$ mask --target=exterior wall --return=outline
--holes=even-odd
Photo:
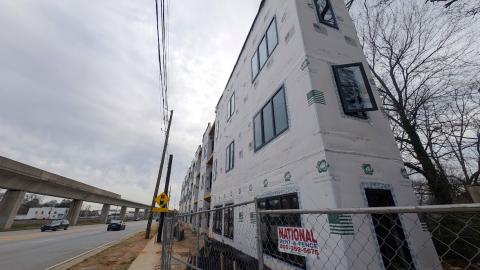
[[[316,19],[315,10],[305,2],[296,1],[306,53],[308,60],[312,88],[323,92],[325,99],[325,104],[316,104],[312,105],[318,120],[318,132],[321,136],[323,141],[326,160],[329,165],[329,175],[322,184],[311,181],[310,185],[305,183],[304,194],[312,199],[318,190],[329,190],[331,199],[331,204],[325,205],[312,205],[312,207],[333,207],[337,208],[358,207],[368,207],[364,189],[368,187],[391,190],[397,206],[413,205],[417,204],[409,179],[402,176],[403,163],[386,118],[380,110],[367,112],[368,119],[361,119],[344,114],[331,66],[362,62],[373,92],[377,105],[381,107],[381,100],[374,86],[374,80],[369,70],[353,25],[343,1],[331,1],[336,16],[339,29],[319,24]],[[420,269],[431,267],[433,262],[438,262],[428,233],[423,232],[419,221],[416,226],[402,219],[402,225],[407,233],[406,237],[413,256],[415,265]],[[361,167],[367,164],[373,168],[373,174],[368,174]],[[421,254],[423,258],[416,258],[415,253],[426,250],[432,251]],[[304,208],[311,208],[308,201],[302,200]],[[377,257],[377,264],[380,270],[382,266],[381,259]],[[372,253],[376,252],[376,247],[370,246]]]
[[[402,176],[403,163],[386,119],[380,110],[367,112],[367,119],[362,119],[346,115],[343,110],[332,70],[333,65],[362,63],[371,86],[377,106],[381,107],[381,101],[376,90],[352,22],[342,0],[330,0],[337,20],[338,30],[319,23],[312,1],[278,0],[266,0],[261,7],[230,78],[216,108],[214,158],[217,162],[211,195],[210,209],[232,203],[238,203],[281,194],[297,193],[300,207],[306,209],[356,207],[368,207],[365,191],[367,187],[390,189],[397,205],[417,205],[410,181]],[[289,128],[258,150],[254,149],[253,118],[264,105],[283,85],[285,93]],[[239,212],[234,213],[235,226],[233,240],[213,232],[210,225],[209,236],[232,246],[256,258],[255,237],[241,237],[256,231],[255,225],[249,217],[255,208],[251,204],[249,209],[241,207],[243,221],[239,221]],[[415,265],[419,269],[426,269],[438,261],[428,234],[418,225],[402,220]],[[277,24],[278,44],[256,79],[252,82],[250,60],[274,16]],[[357,255],[352,247],[348,248],[348,236],[338,236],[338,246],[334,251],[348,270]],[[234,169],[226,172],[226,148],[234,140]],[[182,191],[182,210],[187,212],[190,179],[186,177]],[[323,93],[324,102],[310,103],[307,96],[312,89]],[[235,110],[232,116],[227,113],[229,98],[235,93]],[[322,264],[322,258],[307,258],[307,270],[313,264]],[[369,269],[383,269],[381,257],[377,256],[375,265],[368,265]],[[279,261],[267,255],[264,262],[270,266],[278,266]],[[370,246],[360,247],[372,254],[380,254],[371,241]],[[367,173],[364,168],[365,164],[373,168],[373,173]],[[316,167],[320,164],[329,164],[325,171]],[[201,172],[206,174],[207,170],[202,161]],[[414,256],[419,251],[423,251],[421,259]],[[365,235],[375,234],[375,231],[366,231]],[[311,226],[304,219],[303,226]],[[203,203],[201,209],[207,209],[207,205]],[[203,145],[207,142],[204,134]]]
[[[253,200],[255,196],[263,197],[281,193],[301,192],[302,184],[308,176],[313,177],[316,161],[324,158],[322,137],[318,133],[317,117],[307,105],[306,98],[307,89],[311,89],[308,70],[303,68],[305,63],[305,52],[294,1],[266,1],[258,15],[231,79],[217,106],[217,128],[218,132],[215,155],[218,160],[218,174],[212,190],[212,206],[216,206]],[[254,150],[253,133],[253,117],[283,84],[285,91],[289,127],[287,130],[257,151]],[[268,26],[275,15],[277,23],[278,45],[253,83],[251,79],[250,60]],[[242,233],[255,231],[255,225],[251,223],[234,230],[234,240],[211,233],[214,238],[235,245],[247,254],[254,256],[255,250],[247,247],[254,247],[255,243],[240,242]],[[235,143],[235,166],[231,171],[225,172],[226,147],[233,139]],[[235,92],[236,102],[235,114],[227,120],[227,102],[233,92]],[[318,207],[325,203],[314,199],[318,196],[310,196],[312,204]],[[301,202],[308,201],[308,197],[302,197]],[[289,181],[285,180],[285,174],[290,175]],[[245,218],[251,213],[244,213]],[[234,216],[238,220],[238,212]]]

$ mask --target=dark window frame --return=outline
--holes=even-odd
[[[337,90],[339,94],[343,110],[343,112],[347,115],[355,117],[367,119],[366,112],[369,111],[374,111],[378,110],[378,107],[370,85],[370,83],[366,75],[363,63],[359,62],[358,63],[354,63],[338,65],[333,65],[332,67],[336,85]],[[343,68],[347,68],[350,67],[359,67],[360,72],[371,103],[372,103],[372,108],[365,108],[357,110],[349,110],[345,102],[345,96],[341,88],[340,78],[339,77],[338,70]]]
[[[276,235],[276,226],[302,227],[301,216],[300,214],[277,215],[273,214],[274,215],[262,215],[260,221],[262,240],[261,238],[264,253],[272,257],[306,270],[306,258],[303,256],[295,255],[287,253],[283,253],[279,251],[275,239],[269,237],[272,233]],[[297,208],[293,207],[293,209],[299,209],[300,205],[297,192],[264,198],[259,198],[257,201],[257,207],[262,210],[288,209],[292,209],[291,207],[284,208],[283,205],[284,201],[290,199],[291,204],[295,199]],[[277,201],[277,207],[271,207],[273,201]]]
[[[283,84],[268,100],[257,113],[253,116],[253,125],[254,147],[254,152],[256,152],[275,139],[285,132],[290,128],[287,106],[287,100],[285,91],[285,87]],[[277,133],[275,119],[275,112],[273,104],[273,99],[279,92],[283,91],[284,99],[284,106],[286,114],[286,119],[287,123],[286,128],[282,130]],[[263,109],[269,105],[271,103],[272,116],[274,135],[270,140],[266,141],[265,142],[264,126],[263,113]],[[261,143],[258,147],[255,143],[255,131],[256,129],[255,120],[257,116],[260,116],[261,127]]]
[[[234,141],[233,141],[227,146],[226,151],[226,159],[225,157],[226,163],[225,172],[228,172],[235,168],[234,167],[235,161],[234,163],[235,151],[234,153],[235,149]]]
[[[331,10],[334,23],[334,24],[329,23],[329,22],[322,19],[321,18],[319,12],[320,7],[319,9],[318,1],[323,1],[321,0],[313,0],[313,3],[315,7],[315,10],[316,16],[319,22],[320,23],[336,29],[338,30],[339,29],[338,24],[336,17],[336,15],[330,0],[323,0],[327,2],[327,5],[329,5]]]
[[[221,235],[223,234],[223,229],[222,231],[223,225],[223,210],[221,209],[219,210],[215,210],[212,216],[213,221],[212,228],[212,232],[216,234]],[[219,205],[221,206],[216,206],[213,208],[220,208],[223,206]]]
[[[235,93],[234,91],[228,100],[227,103],[227,112],[228,118],[227,116],[227,121],[234,115],[236,107]],[[233,110],[232,108],[233,106]]]
[[[381,255],[383,264],[385,269],[409,269],[414,270],[416,269],[406,233],[399,214],[390,214],[385,213],[381,214],[371,214],[370,216],[374,229],[378,249]],[[394,207],[395,203],[391,189],[373,188],[365,188],[364,191],[367,201],[368,207]]]
[[[273,16],[273,17],[260,39],[260,41],[256,47],[255,51],[251,59],[251,64],[250,69],[251,67],[252,83],[253,83],[261,72],[261,71],[268,61],[270,57],[278,46],[279,42],[278,30],[278,26],[276,18],[276,16]],[[268,31],[274,22],[275,22],[275,26],[276,38],[277,40],[274,47],[270,51],[268,39],[267,35]],[[259,49],[260,45],[265,38],[267,57],[264,64],[262,66],[260,63],[260,56]],[[257,70],[256,74],[253,73],[252,65],[252,61],[255,57],[256,58]]]
[[[234,207],[229,207],[231,208],[225,208],[223,211],[223,228],[224,226],[223,232],[223,236],[228,238],[232,240],[234,239],[234,218],[235,220],[234,211]],[[231,206],[234,204],[232,203],[228,204],[226,204],[225,207]]]
[[[259,68],[259,62],[258,53],[258,49],[256,49],[254,54],[251,59],[251,71],[252,83],[258,75],[260,71],[258,68]],[[256,71],[255,75],[254,73],[252,60],[253,62],[254,58],[256,60],[256,64],[255,62],[257,68]]]

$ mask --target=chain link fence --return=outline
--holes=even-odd
[[[241,204],[218,207],[208,211],[179,215],[167,218],[164,231],[161,269],[217,269],[221,270],[238,269],[417,269],[480,269],[480,204],[437,206],[405,207],[385,207],[307,210],[291,209],[280,209],[267,201],[254,201]],[[285,201],[280,206],[289,204]]]

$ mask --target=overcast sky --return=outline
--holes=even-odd
[[[0,24],[2,28],[0,36],[0,155],[55,173],[121,194],[125,198],[146,203],[150,202],[161,156],[163,141],[161,125],[155,28],[155,0],[106,0],[98,1],[72,0],[68,1],[48,0],[11,0],[0,2]],[[214,119],[214,108],[222,92],[258,8],[260,0],[225,1],[221,0],[175,0],[170,3],[170,27],[169,100],[171,109],[175,109],[169,150],[174,156],[172,178],[174,201],[178,202],[181,182],[207,124]]]

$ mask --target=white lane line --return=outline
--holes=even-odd
[[[125,239],[128,238],[142,230],[138,230],[138,231],[133,232],[117,240],[114,240],[89,250],[78,255],[63,261],[47,268],[44,270],[52,270],[62,266],[74,260],[103,248],[108,248],[109,246],[113,246],[115,243],[120,242]],[[84,258],[82,259],[87,259],[89,256]],[[93,253],[92,256],[94,255]]]

